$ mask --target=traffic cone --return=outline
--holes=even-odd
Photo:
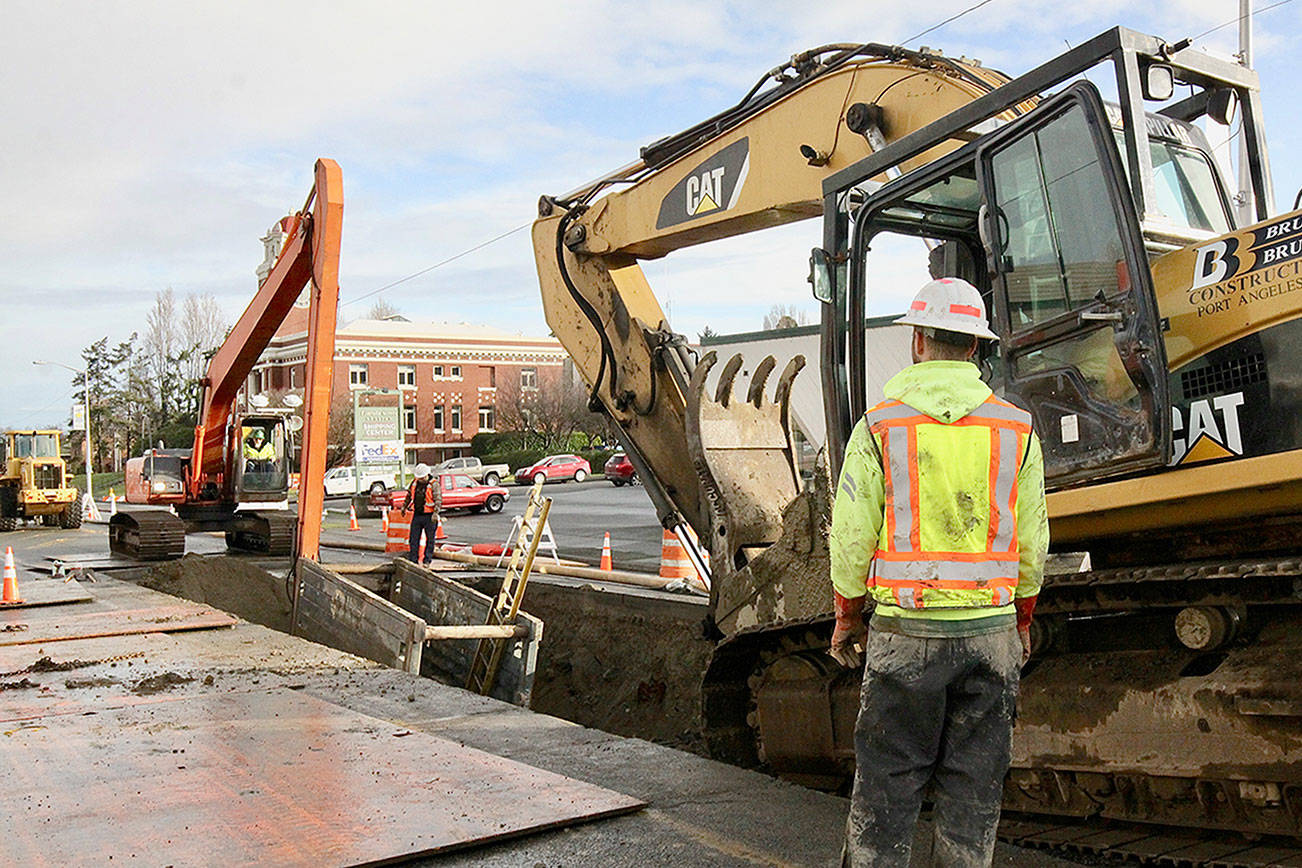
[[[347,529],[350,531],[359,531],[360,529],[358,522],[354,505],[350,503],[349,512],[349,525]]]
[[[116,515],[118,511],[117,508],[117,499],[115,494],[111,488],[110,490],[110,511],[109,513],[110,517]]]
[[[24,601],[19,595],[17,580],[12,547],[6,547],[5,561],[3,571],[3,595],[0,599],[0,605],[15,605],[20,604]]]
[[[611,571],[613,568],[611,546],[611,541],[609,532],[605,532],[600,563],[600,569],[604,571]]]
[[[437,520],[435,539],[436,542],[448,539],[445,533],[441,516]]]
[[[673,531],[665,529],[662,536],[662,553],[659,574],[660,578],[671,580],[676,579],[693,579],[698,578],[695,569],[687,555],[681,542]]]
[[[383,533],[387,538],[389,526],[389,507],[381,507],[381,524]]]

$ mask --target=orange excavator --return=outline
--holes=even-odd
[[[110,550],[142,560],[170,559],[184,555],[186,531],[225,531],[228,547],[277,555],[294,554],[316,558],[319,544],[338,296],[338,273],[343,204],[341,171],[333,160],[319,159],[315,166],[315,182],[302,209],[280,222],[287,236],[275,265],[211,361],[202,383],[201,409],[191,449],[156,449],[126,462],[127,503],[166,508],[120,511],[110,519]],[[262,406],[236,414],[236,397],[257,360],[310,280],[310,297],[300,477],[297,520],[288,510],[289,458],[286,433],[292,410]]]

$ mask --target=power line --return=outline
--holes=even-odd
[[[530,226],[533,222],[528,222],[480,243],[432,265],[415,272],[341,304],[341,307],[357,303],[436,269],[517,233]]]
[[[1293,2],[1293,0],[1279,0],[1279,2],[1254,10],[1246,15],[1240,15],[1235,18],[1192,37],[1193,40],[1198,40],[1210,34],[1241,21],[1245,18],[1251,17],[1289,3]]]
[[[992,0],[981,0],[981,1],[932,26],[900,43],[901,45],[905,45],[930,33],[994,1]]]

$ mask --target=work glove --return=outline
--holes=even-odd
[[[1022,666],[1028,662],[1031,652],[1030,627],[1038,594],[1013,600],[1017,619],[1017,629],[1022,648]]]
[[[867,596],[847,599],[834,590],[835,612],[836,622],[829,649],[830,656],[844,667],[857,668],[861,661],[858,646],[861,646],[868,632],[862,616]]]

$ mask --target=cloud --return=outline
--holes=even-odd
[[[561,193],[635,158],[639,147],[729,107],[765,72],[800,50],[828,42],[902,40],[971,5],[971,0],[891,5],[831,0],[793,12],[789,2],[605,2],[458,4],[442,2],[261,2],[15,2],[7,4],[0,49],[6,59],[6,85],[0,92],[0,287],[12,301],[0,326],[0,370],[7,374],[9,407],[40,408],[53,382],[30,366],[28,335],[51,335],[42,352],[70,363],[95,338],[122,339],[141,326],[155,291],[211,292],[231,318],[252,296],[263,230],[304,200],[316,156],[333,156],[344,169],[346,203],[342,281],[345,301],[404,277],[532,220],[540,193]],[[808,248],[819,242],[817,220],[748,238],[684,251],[645,266],[681,332],[751,330],[775,302],[813,306],[804,277]],[[1234,16],[1225,0],[1177,0],[1151,9],[1119,0],[1064,5],[1028,0],[996,0],[916,42],[972,56],[1014,75],[1117,23],[1175,38],[1210,29]],[[388,291],[385,298],[416,315],[487,321],[506,315],[523,331],[543,331],[530,239],[526,230]],[[1277,182],[1289,191],[1302,184],[1285,46],[1298,34],[1298,7],[1284,6],[1254,20]],[[1237,48],[1233,25],[1204,40],[1228,54]],[[915,275],[901,259],[901,287]],[[351,317],[370,305],[360,302],[344,310]]]

